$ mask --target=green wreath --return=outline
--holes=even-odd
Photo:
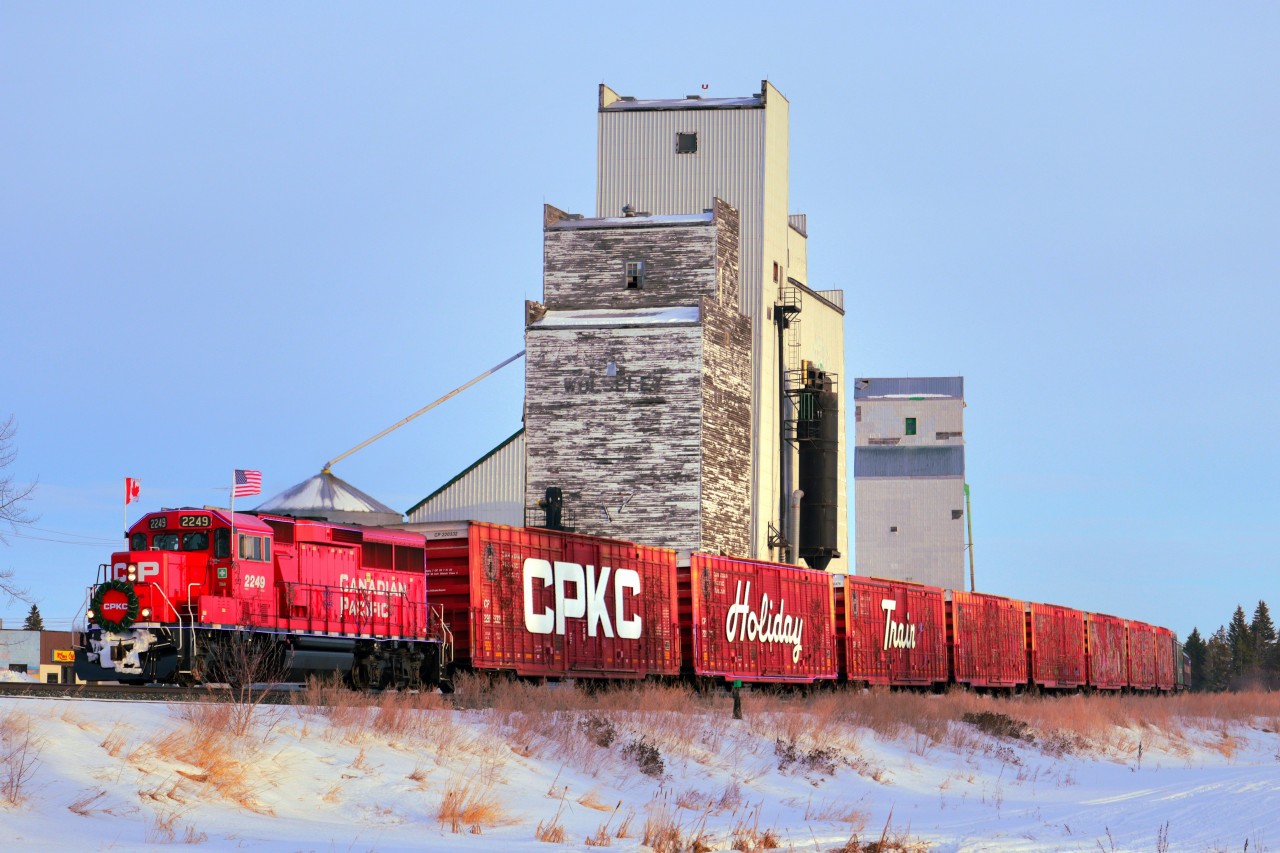
[[[140,602],[134,590],[133,585],[122,579],[117,578],[103,583],[96,590],[90,604],[95,616],[95,621],[104,631],[115,633],[123,630],[135,623],[138,618],[140,609]],[[121,592],[127,597],[128,607],[125,615],[115,621],[105,617],[102,612],[103,599],[106,593],[112,590]]]

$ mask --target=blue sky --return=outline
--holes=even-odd
[[[261,468],[267,497],[318,472],[324,462],[522,348],[522,300],[541,296],[541,204],[593,213],[597,83],[640,97],[750,95],[767,76],[791,101],[791,211],[809,214],[811,285],[847,291],[847,375],[965,375],[967,454],[979,589],[1210,632],[1240,603],[1278,605],[1276,397],[1280,211],[1279,7],[1262,4],[889,4],[845,6],[657,3],[612,12],[592,5],[435,7],[419,4],[38,5],[0,4],[0,330],[10,362],[0,373],[0,415],[18,419],[18,480],[38,480],[36,528],[0,547],[0,565],[33,591],[50,626],[67,627],[121,529],[123,477],[142,479],[142,508],[225,503],[233,467]],[[393,507],[407,509],[520,426],[522,369],[514,366],[340,464],[334,472]],[[0,601],[5,626],[19,623],[28,606]]]

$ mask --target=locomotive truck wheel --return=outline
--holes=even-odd
[[[177,684],[182,687],[186,688],[190,688],[198,686],[204,683],[206,667],[203,656],[198,656],[191,661],[191,672],[179,672],[176,677]]]
[[[377,670],[373,658],[369,657],[361,657],[354,662],[349,675],[350,684],[352,689],[362,692],[367,692],[374,686]]]

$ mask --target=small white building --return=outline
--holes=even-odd
[[[856,432],[855,451],[855,504],[856,574],[913,581],[958,590],[965,589],[966,528],[963,416],[963,377],[929,377],[921,378],[858,378],[854,383]]]

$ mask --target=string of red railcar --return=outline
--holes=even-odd
[[[245,513],[190,508],[149,513],[130,528],[129,550],[115,553],[87,594],[89,626],[77,650],[77,674],[88,681],[191,682],[232,679],[230,649],[264,649],[284,680],[338,671],[355,687],[450,687],[454,672],[469,670],[551,679],[685,679],[793,684],[842,683],[940,689],[951,684],[997,690],[1173,691],[1186,685],[1185,657],[1173,631],[1133,620],[976,592],[946,590],[907,582],[831,574],[793,566],[697,553],[681,558],[675,551],[562,531],[465,522],[424,533]]]

